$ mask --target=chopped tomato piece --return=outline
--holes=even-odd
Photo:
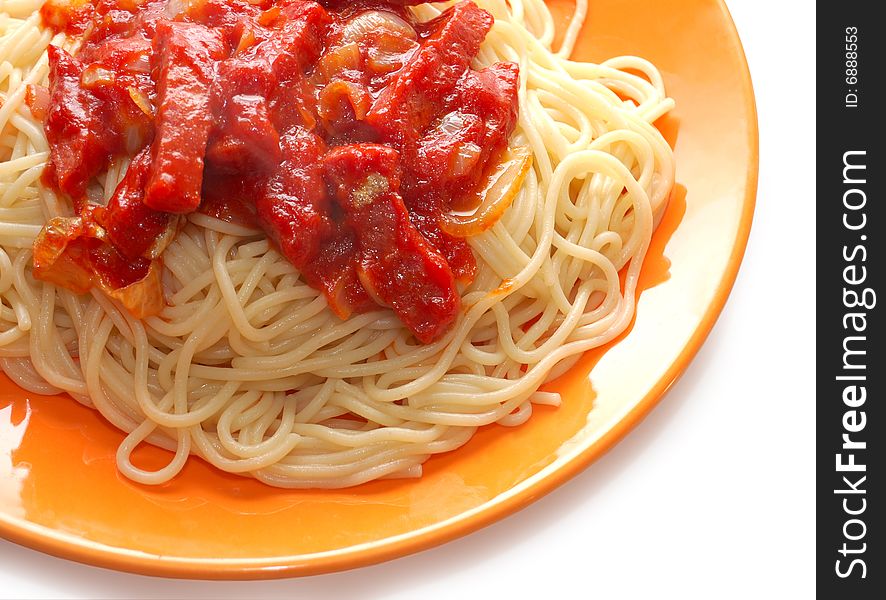
[[[365,312],[377,306],[365,289],[358,277],[355,261],[357,254],[355,234],[346,223],[335,223],[333,231],[323,241],[315,260],[301,269],[308,283],[323,292],[332,311],[343,320],[353,314]]]

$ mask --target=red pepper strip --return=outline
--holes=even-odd
[[[239,94],[228,99],[223,113],[222,124],[214,134],[207,149],[206,161],[219,169],[234,172],[269,171],[277,167],[282,159],[278,132],[271,122],[266,99],[262,96]]]
[[[178,22],[161,22],[157,25],[154,49],[158,72],[157,80],[158,102],[155,138],[152,147],[152,164],[145,195],[145,204],[156,210],[173,213],[190,213],[199,207],[203,172],[203,161],[213,117],[210,107],[210,86],[213,80],[214,62],[225,58],[226,50],[220,33],[198,24]]]
[[[404,187],[409,198],[437,194],[448,200],[445,205],[452,206],[454,200],[474,190],[482,177],[490,160],[507,148],[508,140],[517,123],[519,67],[512,63],[499,63],[480,71],[467,70],[445,102],[446,115],[433,127],[429,128],[417,143],[404,150]],[[458,207],[465,210],[475,207]]]
[[[385,140],[393,143],[401,148],[415,141],[438,113],[444,98],[449,94],[477,54],[481,44],[494,22],[492,15],[468,0],[464,0],[425,25],[432,32],[407,64],[398,73],[390,85],[381,92],[366,117],[367,122],[377,128]]]
[[[50,70],[50,100],[44,124],[44,128],[50,147],[50,157],[44,176],[50,185],[72,197],[78,211],[85,197],[87,183],[103,169],[107,167],[109,149],[113,144],[112,132],[105,125],[110,118],[102,102],[92,93],[81,86],[79,79],[84,65],[65,51],[55,46],[49,46],[48,51]]]
[[[425,239],[412,224],[405,206],[398,192],[399,155],[395,150],[387,146],[371,144],[359,144],[335,148],[324,159],[326,176],[345,215],[345,220],[354,232],[357,243],[357,272],[365,289],[382,304],[390,307],[421,342],[429,343],[439,338],[458,317],[460,301],[452,271],[446,261]]]
[[[319,251],[321,241],[331,233],[333,226],[327,214],[328,204],[320,161],[327,148],[318,136],[301,128],[295,128],[281,139],[284,158],[279,170],[267,182],[263,191],[256,200],[257,214],[260,222],[268,234],[277,243],[285,256],[300,270],[315,259]]]
[[[263,60],[270,66],[273,76],[272,89],[268,96],[273,122],[281,133],[290,127],[297,125],[313,126],[314,117],[305,90],[305,73],[318,61],[323,50],[328,28],[333,20],[324,8],[315,2],[296,0],[284,6],[277,5],[265,14],[273,12],[274,16],[268,20],[270,30],[266,39],[245,51],[243,55],[244,60]]]
[[[329,205],[321,160],[327,149],[325,143],[316,135],[300,127],[295,127],[281,139],[284,160],[277,173],[268,180],[256,201],[257,216],[263,228],[285,256],[302,273],[309,284],[324,293],[331,309],[342,318],[371,308],[372,303],[357,279],[354,264],[355,245],[353,235],[345,225],[334,222],[329,215]]]

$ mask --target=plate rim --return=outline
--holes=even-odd
[[[713,0],[723,17],[724,26],[735,44],[741,63],[742,100],[748,115],[749,166],[745,182],[745,193],[733,247],[714,294],[698,326],[665,372],[635,406],[598,438],[549,473],[540,472],[483,504],[432,525],[375,541],[323,552],[249,559],[176,558],[103,544],[0,513],[0,536],[12,542],[56,557],[103,568],[143,575],[184,579],[223,580],[277,579],[322,574],[360,568],[420,552],[467,535],[503,519],[535,502],[573,478],[605,454],[642,421],[663,398],[672,385],[680,378],[704,343],[720,315],[733,288],[748,244],[756,204],[759,172],[759,125],[753,82],[742,42],[725,0]]]

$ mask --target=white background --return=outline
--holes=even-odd
[[[333,575],[268,582],[207,582],[164,580],[118,573],[63,561],[0,540],[0,596],[14,598],[201,598],[456,599],[490,596],[497,598],[742,598],[810,598],[814,596],[814,359],[815,93],[814,3],[802,0],[728,0],[748,56],[758,100],[761,160],[757,210],[746,257],[733,293],[721,317],[697,358],[652,414],[619,445],[575,479],[519,513],[477,533],[435,549],[381,565]]]

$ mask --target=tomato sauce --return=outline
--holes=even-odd
[[[449,329],[461,309],[457,285],[471,282],[477,267],[468,243],[441,230],[440,216],[474,198],[480,181],[506,148],[517,119],[518,66],[503,62],[477,72],[470,66],[493,23],[491,14],[464,0],[429,22],[418,22],[404,6],[420,3],[412,0],[49,0],[41,10],[45,25],[82,38],[76,55],[51,46],[49,90],[31,89],[26,97],[34,115],[42,117],[51,153],[43,181],[72,202],[76,216],[49,222],[35,244],[35,276],[80,292],[98,284],[140,317],[163,306],[157,268],[182,216],[197,211],[246,226],[260,227],[340,317],[388,305],[421,342],[435,341]],[[129,168],[107,205],[95,201],[96,178],[122,157],[131,159]]]

